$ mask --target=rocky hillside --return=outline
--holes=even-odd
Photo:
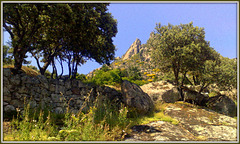
[[[161,75],[161,74],[158,68],[157,70],[154,65],[151,62],[151,56],[150,58],[151,53],[151,49],[146,46],[146,44],[142,44],[140,39],[136,38],[136,39],[129,48],[125,54],[121,57],[117,57],[114,62],[111,63],[110,66],[113,69],[119,68],[122,70],[126,69],[126,70],[130,68],[130,67],[134,67],[138,69],[141,75],[145,80],[149,80],[150,82],[157,78],[157,77]],[[99,68],[94,70],[87,75],[89,76],[93,76],[95,71],[100,70],[101,68],[101,67]]]
[[[122,57],[115,60],[111,65],[112,68],[126,68],[132,65],[133,66],[139,67],[141,72],[147,72],[149,68],[154,68],[154,67],[150,62],[151,60],[150,55],[151,49],[146,46],[146,44],[141,44],[141,40],[137,38],[132,44],[127,51]]]

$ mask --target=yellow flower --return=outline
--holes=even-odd
[[[152,79],[148,79],[149,82],[152,82],[154,80]]]

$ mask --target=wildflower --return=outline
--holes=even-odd
[[[17,110],[15,111],[20,112],[20,109],[18,108],[15,109]]]
[[[33,120],[33,122],[36,122],[36,120]]]

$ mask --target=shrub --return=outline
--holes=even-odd
[[[127,77],[122,77],[122,80],[127,80],[138,85],[139,86],[141,86],[148,83],[147,81],[143,80],[133,80]]]
[[[95,75],[92,79],[91,81],[98,85],[115,85],[121,83],[121,77],[123,73],[120,73],[122,72],[118,69],[112,69],[114,70],[110,70],[105,72],[101,70],[96,71]]]
[[[82,74],[78,74],[77,72],[76,79],[83,81],[86,81],[87,79],[86,75]]]
[[[140,71],[138,68],[139,67],[134,66],[130,66],[127,70],[128,74],[128,77],[132,80],[141,80],[142,79]]]

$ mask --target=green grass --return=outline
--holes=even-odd
[[[133,124],[147,124],[151,122],[160,121],[164,121],[169,122],[175,125],[178,125],[179,123],[179,121],[165,114],[164,113],[166,107],[170,104],[166,103],[159,102],[155,104],[155,108],[154,112],[153,112],[146,116],[133,117],[132,120],[132,121],[136,122]]]
[[[178,125],[179,123],[179,121],[167,115],[165,115],[162,111],[160,112],[154,113],[153,115],[146,117],[141,118],[140,123],[143,124],[147,124],[151,122],[160,121],[164,121],[169,122],[175,125]]]

